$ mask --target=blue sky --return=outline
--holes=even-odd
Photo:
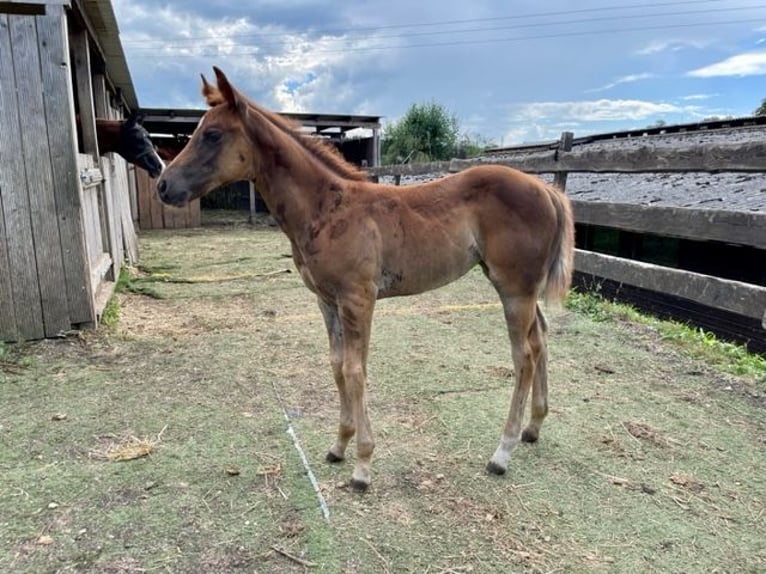
[[[576,3],[564,0],[474,0],[466,3],[441,0],[365,0],[341,3],[324,0],[175,0],[113,0],[124,49],[141,106],[150,107],[202,108],[199,73],[211,76],[213,64],[223,69],[232,83],[256,101],[276,111],[380,115],[385,124],[400,118],[413,103],[436,101],[458,117],[462,131],[505,145],[557,139],[562,131],[572,131],[578,136],[607,131],[645,127],[661,120],[669,124],[697,121],[714,116],[749,116],[766,96],[766,2],[727,0],[586,0]]]

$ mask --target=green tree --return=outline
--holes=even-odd
[[[758,116],[766,116],[766,98],[761,101],[761,102],[760,106],[753,112],[753,115]]]
[[[456,117],[440,104],[433,101],[423,104],[413,104],[399,121],[385,127],[381,142],[382,159],[384,164],[448,160],[454,157],[459,135],[459,123]]]

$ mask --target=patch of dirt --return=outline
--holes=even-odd
[[[700,493],[705,487],[704,485],[691,475],[679,471],[670,475],[669,480],[673,483],[693,493]]]
[[[637,439],[648,442],[659,447],[669,447],[672,441],[664,436],[657,430],[645,423],[629,421],[626,421],[622,423],[626,431],[632,436]]]
[[[216,330],[222,331],[254,329],[263,319],[256,316],[257,312],[247,296],[237,296],[218,301],[207,302],[203,299],[198,299],[193,302],[184,300],[160,300],[133,294],[120,294],[120,316],[119,331],[130,336],[184,338]]]

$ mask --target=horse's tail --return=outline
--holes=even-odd
[[[547,190],[555,207],[557,218],[557,224],[546,282],[545,281],[543,296],[546,303],[558,302],[562,300],[570,287],[573,270],[574,242],[574,221],[570,202],[562,190],[554,186],[548,186]]]

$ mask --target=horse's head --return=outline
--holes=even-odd
[[[218,68],[214,68],[218,87],[214,87],[203,78],[202,94],[211,107],[202,118],[187,144],[164,172],[157,185],[159,196],[164,203],[180,206],[221,186],[251,178],[253,173],[251,144],[246,135],[247,100],[229,84],[227,78]]]
[[[128,161],[141,168],[145,169],[153,179],[158,177],[164,169],[164,164],[160,158],[152,142],[148,133],[141,124],[142,117],[134,113],[120,126],[120,133],[118,153]]]

